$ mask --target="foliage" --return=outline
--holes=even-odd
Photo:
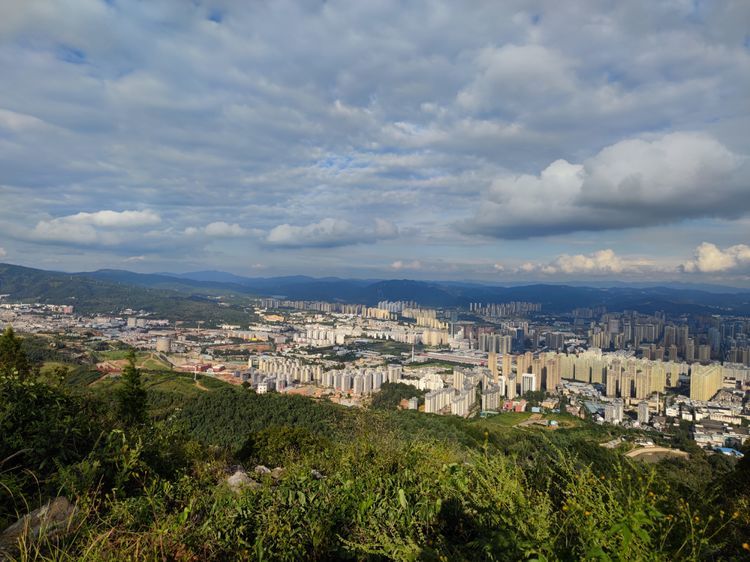
[[[343,408],[332,404],[316,403],[304,397],[273,394],[260,395],[232,387],[227,387],[209,393],[205,393],[186,403],[181,413],[192,436],[203,442],[218,445],[236,451],[245,445],[246,440],[251,434],[273,425],[303,426],[312,431],[326,436],[334,433],[339,421],[343,418]]]
[[[118,406],[118,412],[124,423],[128,426],[143,423],[146,418],[146,398],[147,394],[140,377],[140,372],[135,365],[135,353],[131,351],[127,358],[128,363],[124,368],[122,372],[122,386],[117,390]]]
[[[396,409],[402,400],[417,397],[423,402],[423,397],[426,391],[420,390],[413,386],[401,383],[394,383],[386,382],[381,385],[380,391],[373,396],[372,402],[371,406],[376,409]]]
[[[54,560],[386,560],[653,560],[742,559],[748,520],[747,481],[749,464],[695,454],[687,461],[667,461],[654,465],[638,464],[598,444],[609,436],[607,428],[585,426],[548,432],[480,421],[402,411],[347,409],[333,404],[279,394],[256,395],[206,378],[203,391],[189,377],[172,373],[144,374],[140,383],[149,388],[147,404],[150,421],[128,428],[97,404],[118,394],[124,382],[77,388],[9,377],[0,378],[0,490],[6,523],[16,510],[31,509],[53,494],[62,493],[76,502],[80,511],[72,530],[61,541],[20,541],[19,559]],[[223,482],[238,461],[249,468],[257,463],[285,468],[279,475],[249,474],[259,484],[234,493]],[[33,470],[42,484],[35,491],[23,474]]]
[[[0,376],[11,376],[15,375],[21,378],[25,378],[29,376],[31,372],[31,366],[27,356],[22,349],[22,339],[18,338],[15,334],[12,326],[7,326],[0,338]]]
[[[69,394],[65,389],[35,381],[0,375],[0,482],[0,523],[7,522],[17,509],[22,508],[24,496],[51,492],[54,487],[51,478],[59,466],[75,462],[85,456],[102,429],[103,425],[96,415],[97,402]]]

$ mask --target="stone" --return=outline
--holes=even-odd
[[[246,488],[255,488],[261,485],[252,479],[242,470],[237,470],[234,474],[227,478],[226,482],[232,491],[239,492]]]
[[[25,515],[16,522],[4,530],[0,535],[0,560],[3,560],[2,551],[8,552],[16,549],[19,538],[26,536],[34,541],[43,536],[50,538],[63,534],[71,525],[77,509],[66,497],[56,497],[41,507]]]

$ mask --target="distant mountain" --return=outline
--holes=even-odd
[[[234,293],[247,294],[252,294],[252,290],[248,287],[239,283],[222,282],[206,280],[202,281],[172,276],[168,274],[146,274],[136,273],[124,270],[114,270],[106,269],[92,272],[78,273],[76,275],[112,282],[191,293],[197,293],[213,295]]]
[[[524,301],[542,303],[543,312],[560,313],[577,308],[603,306],[611,311],[634,310],[647,313],[662,311],[674,314],[687,313],[714,314],[718,313],[750,315],[750,292],[710,292],[693,288],[619,286],[603,288],[554,284],[536,284],[505,287],[473,283],[402,280],[366,280],[293,276],[270,278],[250,278],[210,271],[184,274],[143,274],[120,270],[102,270],[85,273],[60,273],[0,264],[0,293],[11,293],[12,298],[64,303],[74,299],[81,305],[91,301],[115,308],[121,298],[121,305],[136,308],[132,303],[148,301],[153,306],[158,299],[186,299],[192,302],[207,301],[216,296],[233,297],[278,296],[294,300],[318,300],[374,305],[383,300],[406,300],[433,307],[468,306],[470,302],[493,303]]]
[[[247,323],[251,316],[237,306],[222,306],[207,297],[205,290],[193,288],[192,292],[172,290],[159,285],[158,276],[145,276],[129,272],[108,270],[89,274],[54,272],[0,263],[0,294],[8,294],[11,301],[74,305],[77,311],[86,314],[120,314],[124,309],[143,310],[165,319],[192,321],[201,320],[208,323]]]

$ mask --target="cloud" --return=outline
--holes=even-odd
[[[422,262],[418,260],[409,261],[395,260],[390,266],[391,269],[396,270],[419,270],[423,268]]]
[[[161,223],[161,219],[158,214],[150,210],[138,211],[120,211],[103,210],[94,213],[84,212],[48,220],[41,220],[36,225],[26,236],[32,240],[51,242],[56,244],[65,243],[84,245],[98,245],[111,246],[116,245],[129,238],[122,232]]]
[[[52,222],[87,225],[91,225],[106,228],[134,228],[159,224],[162,218],[158,214],[151,210],[137,211],[132,211],[128,210],[119,212],[108,210],[103,210],[93,213],[81,212],[74,215],[54,219]]]
[[[597,275],[641,273],[646,271],[658,269],[655,261],[644,258],[627,258],[619,256],[611,249],[605,249],[588,254],[577,254],[573,255],[563,254],[548,263],[540,263],[526,262],[516,269],[516,272],[529,273],[538,273],[546,275]]]
[[[682,266],[683,271],[688,272],[714,273],[730,271],[750,266],[750,246],[743,244],[739,244],[722,249],[712,243],[704,242],[695,249],[694,259],[685,262]]]
[[[3,258],[7,256],[7,254],[6,250],[2,247],[0,247],[0,258]]]
[[[562,94],[574,93],[576,87],[573,69],[573,63],[559,52],[538,44],[520,45],[509,44],[498,48],[485,48],[480,51],[475,62],[478,68],[477,74],[473,81],[457,95],[457,102],[465,108],[482,111],[501,109],[507,111],[509,105],[528,110],[530,104],[549,101],[550,97],[558,96]]]
[[[200,228],[194,227],[189,227],[185,229],[185,234],[191,236],[198,234],[203,234],[208,237],[223,238],[236,238],[259,235],[258,229],[248,229],[243,227],[236,223],[229,224],[223,221],[217,221]]]
[[[440,256],[447,261],[496,260],[495,238],[514,238],[506,255],[544,262],[548,247],[523,239],[578,230],[613,230],[606,245],[620,250],[636,233],[616,234],[617,229],[678,222],[684,218],[708,218],[675,244],[666,228],[653,251],[685,257],[718,227],[730,230],[722,239],[747,239],[739,225],[722,221],[747,212],[747,190],[735,181],[749,174],[734,167],[750,150],[747,93],[750,89],[750,52],[746,45],[748,2],[622,2],[598,3],[570,0],[563,11],[548,3],[488,2],[438,2],[436,7],[417,2],[400,5],[395,19],[393,2],[218,2],[140,2],[124,8],[120,2],[77,0],[72,3],[39,0],[4,3],[0,29],[0,241],[10,253],[39,260],[59,258],[60,246],[87,246],[77,264],[121,263],[123,256],[141,255],[168,260],[176,269],[233,267],[250,262],[267,263],[270,272],[348,274],[378,263],[383,273],[404,254],[391,240],[397,223],[415,256]],[[51,222],[85,210],[134,208],[134,201],[163,218],[150,235],[128,226],[108,226],[91,220]],[[371,253],[328,251],[344,243],[376,243]],[[694,148],[669,137],[678,130],[702,137]],[[213,242],[212,251],[200,256],[212,263],[197,264],[197,252]],[[277,248],[298,245],[308,252],[278,252]],[[330,216],[349,225],[325,224]],[[461,269],[433,273],[461,276]],[[430,257],[419,274],[427,276]],[[486,278],[499,274],[487,266]]]
[[[651,140],[635,139],[622,141],[606,148],[580,165],[560,159],[550,164],[538,176],[528,174],[502,177],[495,180],[486,194],[482,207],[473,218],[458,223],[462,231],[499,238],[518,239],[580,231],[609,230],[674,223],[693,218],[737,218],[750,211],[747,158],[734,153],[709,135],[702,133],[671,133]]]
[[[333,247],[376,242],[377,240],[393,238],[398,235],[398,228],[387,220],[377,219],[371,227],[356,226],[343,219],[326,218],[318,222],[303,226],[295,226],[288,224],[279,225],[270,230],[266,238],[267,245],[283,247]]]

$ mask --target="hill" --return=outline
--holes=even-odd
[[[74,305],[77,311],[84,314],[119,314],[125,309],[141,310],[163,318],[174,320],[195,321],[201,320],[207,323],[248,323],[250,316],[239,306],[222,307],[200,287],[179,290],[150,286],[142,280],[147,276],[113,274],[97,276],[47,271],[0,263],[0,293],[9,295],[7,299],[17,302],[30,302]],[[134,281],[133,276],[138,276],[138,282]]]
[[[207,378],[198,387],[190,377],[163,371],[142,374],[150,420],[125,426],[117,414],[119,382],[115,379],[77,386],[0,376],[0,464],[0,529],[53,496],[63,495],[79,507],[65,530],[54,539],[0,536],[0,547],[26,560],[114,560],[137,559],[200,560],[426,560],[613,559],[623,560],[740,559],[750,522],[750,496],[737,487],[749,474],[747,465],[695,450],[690,457],[646,466],[598,445],[621,431],[577,422],[554,432],[512,425],[517,418],[471,420],[412,412],[352,409],[307,398],[274,394],[260,395]]]
[[[470,283],[399,280],[376,281],[329,278],[316,279],[302,276],[253,279],[233,276],[232,282],[218,281],[222,276],[215,272],[193,274],[203,280],[169,274],[143,274],[120,270],[104,270],[74,274],[46,271],[4,264],[0,264],[0,292],[11,294],[11,299],[76,305],[81,312],[111,312],[128,308],[147,310],[168,318],[185,319],[223,320],[234,323],[244,323],[247,318],[240,305],[255,296],[278,296],[296,300],[319,300],[374,305],[383,300],[406,300],[432,307],[466,307],[470,302],[497,303],[516,301],[539,302],[546,313],[565,313],[577,308],[605,306],[609,311],[633,310],[645,313],[655,312],[709,314],[721,313],[743,315],[750,315],[750,292],[722,293],[693,289],[656,286],[648,287],[619,287],[601,288],[545,284],[524,285],[507,287]],[[218,307],[216,301],[219,297],[232,307]]]

